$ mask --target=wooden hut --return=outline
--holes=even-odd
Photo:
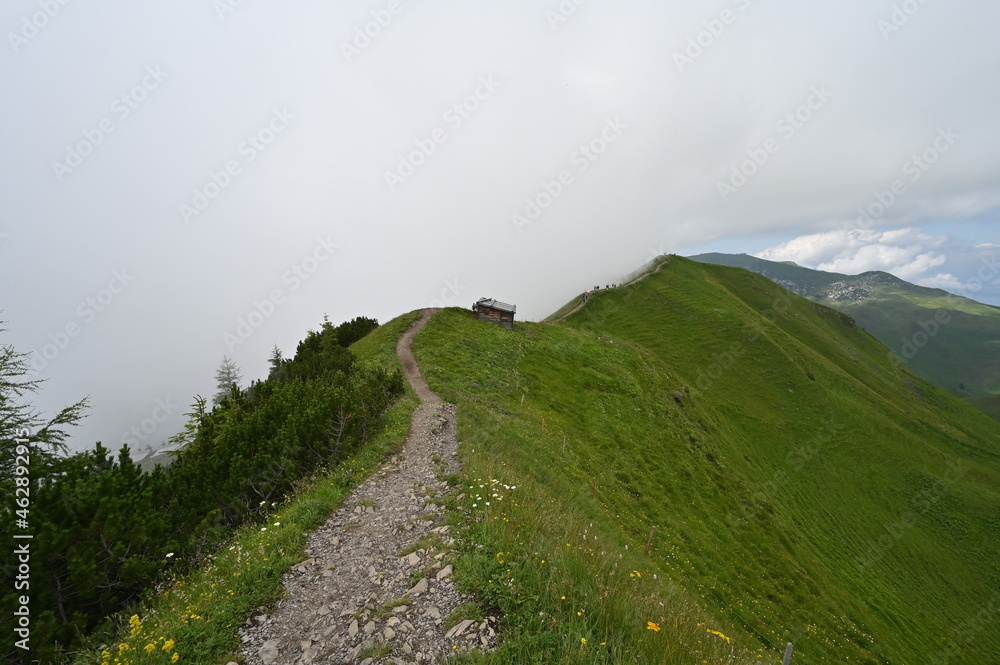
[[[514,323],[514,315],[516,310],[516,306],[498,301],[491,298],[480,298],[472,307],[473,311],[477,312],[478,319],[493,322],[512,330]]]

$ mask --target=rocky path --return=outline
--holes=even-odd
[[[354,491],[337,512],[308,539],[308,558],[288,572],[283,580],[286,596],[270,613],[254,617],[240,629],[243,656],[249,665],[289,665],[358,663],[362,665],[442,662],[447,655],[474,648],[489,649],[495,640],[495,627],[490,619],[481,622],[465,618],[455,609],[471,599],[456,592],[448,559],[453,542],[448,526],[439,524],[443,510],[436,502],[450,487],[437,476],[458,470],[454,406],[443,402],[426,385],[411,352],[412,339],[437,310],[426,309],[421,319],[401,337],[396,349],[406,375],[422,402],[413,415],[410,432],[401,452],[393,456],[382,469]]]

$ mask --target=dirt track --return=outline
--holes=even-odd
[[[423,309],[423,316],[400,337],[396,349],[397,355],[403,367],[405,375],[423,403],[441,403],[440,398],[432,392],[422,376],[412,352],[412,342],[416,335],[439,309],[429,309]]]
[[[412,417],[410,432],[401,451],[392,457],[381,470],[357,488],[323,526],[309,536],[306,560],[291,569],[282,580],[287,595],[269,614],[255,616],[240,629],[246,663],[256,665],[424,663],[437,663],[459,651],[491,648],[497,636],[492,621],[463,621],[446,631],[443,624],[455,607],[471,599],[458,593],[451,578],[450,551],[454,542],[447,527],[439,524],[443,511],[437,500],[451,489],[439,476],[458,470],[455,407],[442,401],[425,384],[410,348],[414,337],[437,310],[429,309],[399,340],[396,351],[409,381],[422,400]]]

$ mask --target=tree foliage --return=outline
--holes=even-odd
[[[126,446],[115,456],[99,444],[93,450],[66,457],[55,456],[44,474],[32,477],[32,647],[41,647],[32,655],[48,663],[75,645],[82,636],[107,627],[108,617],[129,608],[179,561],[198,562],[229,530],[259,516],[262,506],[286,497],[298,480],[349,455],[377,429],[382,416],[404,389],[401,373],[355,365],[353,355],[339,342],[338,329],[326,322],[318,332],[309,332],[292,357],[273,364],[269,379],[241,389],[233,381],[228,395],[210,412],[203,398],[196,398],[184,430],[170,440],[182,446],[171,466],[145,473],[133,462]],[[11,613],[15,607],[14,566],[0,567],[2,611]],[[2,662],[29,662],[26,655],[13,647],[13,637],[4,633],[0,647]],[[0,527],[0,538],[12,543],[9,518]]]
[[[221,404],[223,400],[239,392],[239,384],[241,380],[241,373],[237,365],[228,356],[224,356],[216,373],[217,390],[212,403],[217,406]]]
[[[364,317],[357,317],[350,321],[340,324],[336,329],[338,341],[342,346],[347,347],[359,340],[378,327],[378,323],[376,319]]]
[[[52,468],[53,462],[66,450],[65,443],[68,433],[65,427],[75,425],[83,417],[88,406],[86,398],[64,409],[48,420],[44,419],[26,399],[40,388],[41,381],[29,378],[28,354],[19,352],[11,345],[0,345],[0,482],[5,496],[13,496],[13,475],[15,463],[17,440],[27,439],[32,451],[31,465],[33,470],[42,471]],[[6,328],[0,327],[0,333],[6,332]]]

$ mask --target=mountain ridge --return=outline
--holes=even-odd
[[[737,663],[745,655],[778,659],[786,641],[794,642],[801,663],[907,663],[941,659],[956,648],[965,663],[993,663],[998,655],[996,630],[976,624],[977,641],[959,641],[979,608],[997,604],[988,591],[1000,584],[995,506],[1000,499],[1000,434],[992,420],[912,372],[847,314],[797,296],[752,272],[665,256],[647,278],[627,286],[593,292],[585,305],[558,323],[519,323],[509,332],[476,320],[469,311],[441,311],[416,340],[414,351],[431,388],[458,406],[459,436],[471,474],[530,489],[519,505],[472,509],[481,527],[470,527],[485,556],[500,556],[513,571],[500,579],[541,598],[533,610],[552,617],[553,651],[533,652],[534,662],[559,662],[571,652],[573,633],[590,643],[628,634],[642,654],[643,631],[628,628],[640,620],[687,627],[686,619],[646,604],[645,598],[664,600],[672,584],[709,616],[709,630],[731,638]],[[626,564],[643,598],[628,596],[592,576],[614,568],[610,557],[647,550]],[[538,570],[538,560],[557,561],[559,570],[587,569],[588,599],[575,595],[573,612],[560,609],[560,590],[573,588],[565,575]],[[583,618],[613,604],[615,616],[592,623]],[[689,662],[650,655],[613,662]],[[578,647],[575,662],[606,662]]]
[[[667,256],[650,263],[641,280],[598,292],[557,323],[518,322],[511,331],[457,307],[438,311],[413,340],[414,360],[432,392],[454,406],[460,471],[450,474],[443,456],[429,458],[452,491],[439,495],[429,485],[415,494],[445,508],[445,528],[455,547],[439,563],[416,566],[408,582],[438,584],[437,566],[452,564],[456,589],[475,598],[439,620],[444,627],[478,624],[478,633],[500,630],[495,652],[463,653],[475,638],[458,637],[456,663],[690,664],[778,662],[790,641],[797,662],[878,664],[947,663],[990,665],[1000,661],[1000,592],[1000,432],[991,419],[911,371],[848,314],[796,295],[754,272]],[[187,657],[213,641],[240,642],[221,625],[238,626],[248,618],[230,609],[234,621],[218,622],[219,602],[255,609],[270,602],[222,577],[191,585],[178,581],[197,601],[171,591],[166,604],[136,616],[120,629],[126,650],[169,637],[186,662],[228,662]],[[318,619],[366,641],[363,654],[375,665],[406,657],[398,608],[420,605],[408,594],[337,611],[321,605]],[[324,521],[317,509],[302,523],[291,506],[271,505],[276,514],[249,526],[219,559],[234,556],[239,578],[275,579],[275,539]],[[410,388],[393,407],[391,438],[360,453],[290,502],[314,505],[314,489],[337,492],[337,477],[361,474],[393,475],[394,463],[382,468],[417,401]],[[399,340],[420,311],[390,321],[350,346],[363,368],[391,372],[400,367]],[[437,561],[430,539],[413,552],[388,550],[360,574],[379,583],[410,555]],[[292,658],[326,648],[325,636],[285,635],[284,655]],[[316,563],[281,540],[284,565],[301,574]],[[219,626],[219,635],[187,632],[194,612]],[[377,489],[349,515],[381,501]],[[404,529],[431,518],[423,512],[406,521]],[[258,624],[270,620],[270,609],[257,609]]]

